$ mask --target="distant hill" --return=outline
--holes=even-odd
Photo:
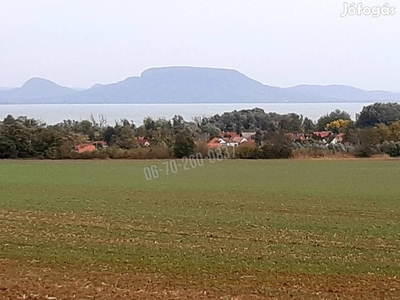
[[[325,86],[303,85],[287,88],[274,87],[266,85],[247,77],[236,70],[188,67],[167,67],[163,68],[155,68],[144,71],[140,77],[131,77],[117,83],[103,85],[97,84],[89,89],[81,91],[63,87],[44,79],[34,78],[25,83],[22,87],[6,91],[0,91],[0,103],[112,103],[240,103],[282,103],[286,102],[293,103],[359,102],[375,102],[400,101],[400,93],[393,93],[382,91],[366,91],[348,86],[334,85]]]
[[[8,87],[0,87],[0,91],[4,91],[13,89],[14,88]]]
[[[69,88],[60,86],[48,80],[39,78],[32,78],[25,83],[21,88],[16,88],[9,90],[0,92],[0,103],[12,104],[27,103],[31,104],[38,103],[57,103],[64,102],[63,97],[69,96],[80,92]]]
[[[314,85],[301,85],[290,88],[286,88],[285,90],[295,93],[299,99],[308,99],[309,102],[364,102],[375,101],[379,102],[388,101],[396,101],[400,100],[400,94],[397,94],[384,91],[366,91],[352,87],[348,86],[338,85],[318,86]]]

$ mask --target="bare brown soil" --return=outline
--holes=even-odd
[[[206,287],[196,285],[188,279],[176,277],[172,274],[168,276],[160,274],[140,274],[128,273],[100,272],[94,267],[90,269],[83,269],[78,266],[68,265],[44,265],[35,261],[29,262],[21,262],[3,258],[0,262],[0,299],[7,299],[149,299],[386,299],[398,299],[400,295],[400,280],[394,277],[379,275],[342,275],[271,273],[261,281],[256,277],[242,277],[240,282],[234,282],[223,285],[210,284]]]

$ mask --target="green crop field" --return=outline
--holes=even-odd
[[[302,160],[262,161],[228,160],[184,170],[181,166],[176,173],[161,171],[158,179],[146,180],[144,168],[156,164],[160,169],[167,166],[161,161],[0,161],[0,299],[114,299],[202,299],[213,298],[230,299],[281,298],[316,299],[351,299],[400,298],[400,161],[393,160]]]

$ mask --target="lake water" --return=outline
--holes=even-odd
[[[124,118],[132,120],[137,124],[141,124],[144,118],[148,116],[155,118],[164,117],[169,119],[176,115],[182,115],[185,120],[190,120],[195,116],[209,116],[235,110],[250,109],[257,107],[263,109],[267,112],[274,112],[282,114],[287,113],[294,113],[301,114],[315,120],[321,116],[335,109],[345,110],[351,114],[354,120],[355,114],[360,112],[364,106],[373,103],[232,103],[230,104],[93,104],[57,104],[23,105],[0,105],[0,118],[2,119],[11,113],[14,117],[21,116],[26,116],[30,118],[40,119],[48,124],[54,124],[67,119],[73,119],[78,120],[89,119],[92,113],[97,120],[99,115],[105,116],[109,124],[114,124],[115,121]]]

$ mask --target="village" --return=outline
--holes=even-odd
[[[226,132],[222,131],[220,135],[211,139],[207,143],[207,147],[210,148],[237,147],[244,144],[255,146],[262,146],[264,141],[257,141],[256,137],[257,133],[255,132],[243,132],[239,133],[235,132]],[[325,146],[334,145],[340,143],[344,143],[345,133],[335,133],[331,131],[318,131],[311,133],[286,133],[283,135],[287,138],[288,142],[295,143],[306,143],[311,141],[319,146]],[[104,141],[87,141],[87,142],[80,144],[75,147],[75,151],[79,153],[91,152],[108,148],[110,146]],[[144,137],[137,137],[136,140],[138,147],[148,148],[152,146],[152,140]],[[196,144],[205,142],[203,140],[194,141]]]

